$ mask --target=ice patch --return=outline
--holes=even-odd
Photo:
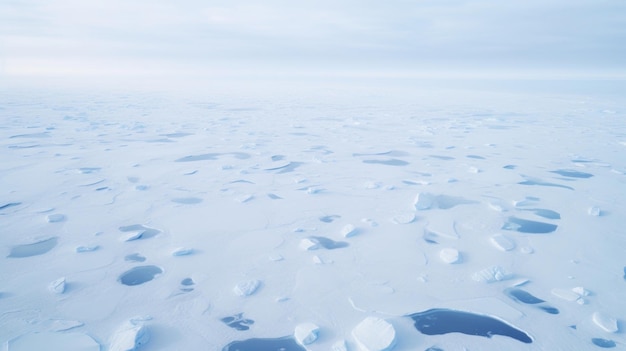
[[[356,235],[357,235],[359,230],[353,225],[352,224],[348,224],[344,226],[340,232],[341,235],[346,238],[352,237]]]
[[[233,289],[233,291],[236,295],[244,297],[249,296],[255,293],[258,289],[260,287],[261,281],[257,280],[248,280],[238,283]]]
[[[30,244],[19,245],[12,248],[8,256],[6,257],[13,258],[21,258],[28,257],[45,254],[51,250],[57,245],[58,239],[57,237],[53,237],[48,239],[37,242]]]
[[[403,160],[397,159],[386,159],[384,160],[372,159],[370,160],[363,160],[363,163],[370,164],[379,164],[393,166],[405,166],[409,164],[409,162]]]
[[[502,251],[509,251],[515,248],[516,246],[515,242],[510,238],[501,234],[496,234],[491,237],[490,240],[493,245],[493,246]]]
[[[553,295],[566,301],[573,302],[578,300],[581,296],[577,293],[569,289],[565,289],[555,288],[550,291]]]
[[[593,322],[600,328],[605,331],[609,333],[616,333],[619,329],[617,319],[613,317],[607,315],[601,312],[594,312],[592,316]]]
[[[442,160],[453,160],[456,158],[448,156],[434,155],[429,155],[430,159],[431,158]]]
[[[171,199],[171,201],[176,203],[183,204],[197,204],[202,202],[203,201],[201,198],[191,197],[187,197],[185,198],[175,198]]]
[[[600,208],[596,206],[589,207],[587,213],[591,216],[599,217],[601,214],[601,210]]]
[[[468,200],[461,197],[454,197],[446,195],[435,195],[428,193],[418,193],[413,203],[415,208],[418,210],[425,210],[437,208],[440,209],[449,209],[459,205],[468,204],[475,204],[475,201]]]
[[[316,325],[312,323],[304,323],[296,326],[294,333],[294,337],[297,342],[302,345],[307,345],[312,343],[316,341],[319,335],[320,328]]]
[[[446,263],[451,264],[458,263],[460,260],[460,255],[458,250],[453,248],[445,248],[440,251],[439,255],[441,260]]]
[[[392,223],[397,224],[408,224],[413,222],[416,218],[415,214],[411,212],[405,212],[407,213],[402,213],[394,215],[391,220]]]
[[[375,317],[367,317],[362,321],[352,330],[352,334],[361,351],[386,351],[390,350],[395,346],[396,332],[393,326],[388,322],[386,320]]]
[[[52,223],[57,223],[65,221],[66,217],[65,215],[61,214],[51,214],[47,216],[46,217],[47,222]]]
[[[194,253],[194,249],[181,247],[176,249],[172,252],[172,256],[186,256],[191,255]]]
[[[7,351],[37,351],[41,350],[56,351],[100,351],[100,345],[91,337],[85,334],[79,333],[67,333],[45,332],[33,333],[22,335],[8,341],[7,346]]]
[[[231,155],[236,158],[241,160],[250,158],[250,154],[239,152],[233,152],[229,153],[210,153],[198,155],[192,155],[180,158],[174,161],[177,162],[192,162],[210,160],[216,160],[220,157],[224,155]]]
[[[122,241],[130,241],[146,239],[151,238],[155,236],[162,231],[156,229],[137,224],[134,225],[132,225],[119,227],[119,230],[128,234],[122,237]]]
[[[506,280],[512,278],[513,275],[500,266],[492,266],[484,269],[480,271],[476,272],[472,275],[472,279],[478,282],[491,283]]]
[[[169,138],[181,138],[187,136],[193,135],[192,133],[180,132],[174,132],[176,133],[161,134],[161,136],[165,136]]]
[[[109,351],[135,351],[139,346],[144,345],[150,340],[150,335],[148,330],[141,320],[131,319],[125,323],[112,335],[110,344]]]
[[[141,266],[135,267],[123,273],[118,279],[122,284],[129,286],[133,286],[142,284],[148,282],[152,280],[157,276],[164,272],[160,267],[150,265],[145,266]]]
[[[79,246],[74,250],[78,253],[82,253],[91,252],[95,251],[99,249],[99,245],[89,245],[87,246]]]
[[[83,168],[78,168],[79,173],[84,174],[90,174],[95,173],[100,171],[102,169],[99,167],[81,167]]]
[[[48,285],[48,290],[53,293],[58,294],[62,294],[65,292],[66,286],[66,280],[65,276],[55,280]]]

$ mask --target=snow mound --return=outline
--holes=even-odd
[[[576,288],[569,289],[555,288],[550,291],[555,296],[567,301],[572,302],[576,302],[580,304],[584,304],[586,303],[583,297],[587,296],[591,293],[583,287],[574,287]]]
[[[334,343],[331,347],[331,351],[347,351],[348,349],[346,343],[346,341],[342,339]]]
[[[460,197],[456,197],[445,195],[436,195],[428,193],[418,193],[413,203],[415,208],[418,210],[439,209],[449,209],[459,205],[466,204],[473,204],[477,202],[469,200]]]
[[[344,226],[341,231],[340,234],[344,237],[346,238],[354,236],[357,234],[358,234],[358,230],[354,225],[350,224],[349,224],[345,226]]]
[[[478,282],[491,283],[506,280],[511,278],[512,274],[500,266],[491,266],[480,271],[476,272],[472,275],[472,279]]]
[[[258,289],[261,283],[259,280],[247,280],[249,281],[244,281],[239,283],[235,286],[233,290],[236,295],[244,297],[249,296],[255,293]]]
[[[458,250],[453,248],[445,248],[440,251],[439,255],[441,260],[446,263],[451,264],[458,263],[460,260],[460,254]]]
[[[317,242],[309,238],[305,238],[300,241],[299,247],[304,250],[315,250],[319,248],[319,242]]]
[[[509,251],[515,248],[515,242],[510,238],[501,234],[496,234],[490,238],[490,240],[493,246],[502,251]]]
[[[312,323],[305,323],[297,325],[294,332],[294,336],[297,342],[302,345],[307,345],[312,343],[316,341],[318,337],[319,333],[319,327]]]
[[[394,327],[388,322],[383,319],[375,317],[367,317],[362,321],[353,329],[352,334],[361,351],[384,351],[391,350],[395,344],[396,333]]]
[[[591,216],[599,217],[601,214],[601,210],[600,208],[596,206],[589,207],[587,213]]]
[[[145,344],[149,341],[150,337],[148,330],[140,320],[132,319],[123,324],[112,336],[110,344],[109,351],[131,351],[136,350],[137,347]]]
[[[617,319],[607,315],[601,312],[594,312],[592,316],[593,321],[598,327],[607,332],[611,333],[615,333],[619,330],[618,326]]]
[[[395,215],[391,218],[391,222],[395,224],[407,224],[411,223],[415,221],[416,217],[414,213],[404,212],[406,213],[400,213]]]
[[[66,278],[64,277],[60,277],[62,278],[57,279],[50,283],[48,287],[49,291],[50,291],[56,294],[62,294],[65,292],[66,286]]]

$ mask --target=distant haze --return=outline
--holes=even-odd
[[[622,78],[626,75],[626,4],[623,0],[555,0],[551,1],[449,0],[398,1],[386,2],[364,0],[328,1],[291,1],[281,0],[253,1],[225,1],[97,0],[91,1],[69,0],[7,0],[0,2],[0,75],[11,77],[72,77],[80,79],[94,77],[149,77],[294,76],[378,76],[463,77],[579,77]]]

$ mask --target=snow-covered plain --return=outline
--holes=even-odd
[[[196,92],[190,95],[151,93],[90,93],[83,91],[4,90],[0,110],[0,341],[8,351],[59,350],[297,350],[590,350],[626,348],[626,241],[623,219],[626,214],[626,104],[622,95],[590,90],[547,89],[539,82],[533,89],[413,89],[406,85],[386,88],[375,83],[352,88],[302,89],[241,94],[236,90]]]

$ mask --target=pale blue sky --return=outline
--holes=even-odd
[[[179,75],[266,74],[402,74],[406,72],[429,75],[479,74],[486,72],[516,75],[526,72],[597,74],[605,76],[623,76],[626,71],[626,0],[536,0],[514,1],[490,0],[433,0],[395,1],[345,0],[289,1],[283,0],[241,1],[83,0],[0,0],[0,63],[3,74],[12,75],[124,76],[169,74]]]

